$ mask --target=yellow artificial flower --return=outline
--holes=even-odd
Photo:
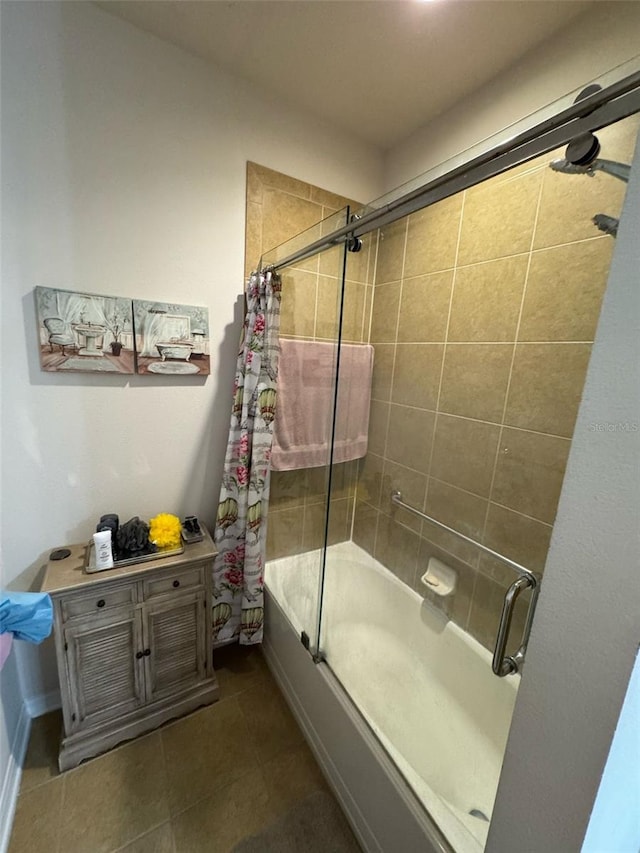
[[[181,543],[181,523],[178,517],[174,515],[166,513],[160,513],[149,521],[149,540],[155,544],[158,548],[178,548]]]

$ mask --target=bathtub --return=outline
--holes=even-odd
[[[180,342],[156,343],[156,347],[163,360],[170,358],[189,361],[194,345],[193,343],[182,341]]]
[[[368,786],[362,786],[354,804],[352,789],[360,774],[353,774],[350,785],[343,781],[343,804],[365,849],[399,852],[403,847],[399,840],[412,820],[414,839],[405,849],[455,850],[459,853],[481,853],[486,841],[491,814],[520,676],[498,679],[492,674],[490,653],[351,541],[328,547],[320,647],[326,662],[314,667],[336,693],[345,692],[340,703],[347,714],[356,714],[383,749],[374,754],[379,764],[381,752],[391,759],[383,768],[408,813],[396,808],[397,831],[384,843],[384,827],[375,826],[380,805],[371,804]],[[313,637],[321,551],[267,562],[265,577],[268,594],[284,619],[266,619],[265,653],[284,686],[316,752],[330,778],[334,775],[336,759],[330,743],[323,743],[316,730],[324,724],[313,708],[304,708],[294,679],[286,674],[287,655],[275,648],[286,626],[294,638],[304,630]],[[308,691],[307,705],[325,702]],[[423,843],[416,849],[416,832],[424,832]],[[360,755],[358,762],[370,760]]]

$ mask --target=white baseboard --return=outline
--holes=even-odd
[[[25,705],[27,713],[32,719],[43,715],[61,707],[61,697],[59,688],[47,693],[39,695],[25,701]]]
[[[5,772],[0,793],[0,853],[7,853],[19,789],[23,762],[27,747],[31,724],[31,716],[25,704],[23,705],[11,746],[8,763]]]

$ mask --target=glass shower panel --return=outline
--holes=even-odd
[[[569,168],[562,148],[364,236],[365,255],[347,254],[343,340],[374,347],[367,451],[352,463],[357,473],[351,537],[327,542],[321,618],[320,652],[454,850],[476,853],[484,849],[520,675],[498,678],[492,673],[491,658],[505,592],[518,575],[510,566],[428,520],[432,518],[542,577],[626,189],[624,165],[631,162],[640,119],[636,115],[597,132],[602,151],[591,170]],[[519,649],[528,605],[527,593],[520,596],[509,636],[508,655]],[[358,382],[341,372],[338,384],[351,383],[348,393],[359,394]],[[391,502],[394,491],[425,519]]]
[[[317,645],[318,606],[327,519],[333,415],[343,283],[344,246],[341,245],[278,269],[282,282],[279,385],[280,399],[277,406],[270,486],[267,539],[266,585],[297,633],[314,649]],[[302,248],[347,223],[347,213],[344,209],[263,256],[262,265],[278,264]],[[296,406],[306,407],[313,420],[313,435],[308,446],[300,446],[299,437],[284,433],[283,406],[289,406],[288,423]],[[341,522],[345,537],[349,519],[336,487],[330,533],[337,535],[338,516],[344,516]],[[337,471],[333,476],[334,485],[340,479],[345,492],[353,489],[347,472]]]

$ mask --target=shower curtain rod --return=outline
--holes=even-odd
[[[379,208],[311,243],[267,268],[276,270],[362,235],[475,185],[504,171],[562,146],[581,134],[597,130],[640,111],[640,70],[584,99],[484,153]]]

